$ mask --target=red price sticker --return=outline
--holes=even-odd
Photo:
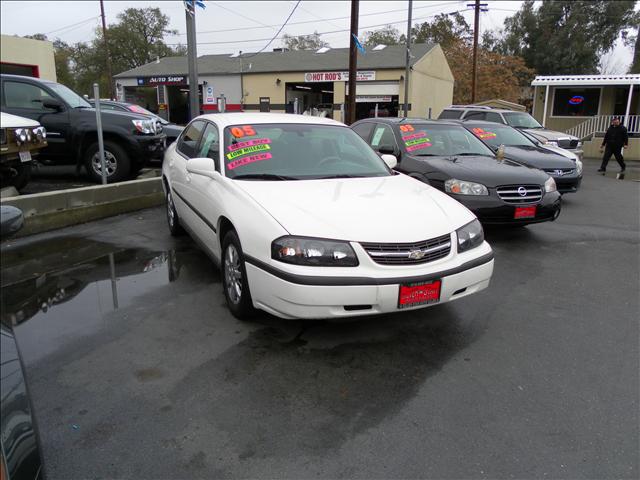
[[[405,125],[402,125],[399,127],[402,132],[412,132],[415,130],[413,126],[409,124]]]
[[[231,132],[234,137],[237,138],[241,138],[245,136],[251,136],[256,135],[256,133],[253,127],[249,125],[243,125],[245,126],[233,127],[231,128]]]

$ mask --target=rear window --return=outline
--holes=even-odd
[[[224,153],[225,175],[230,178],[240,178],[244,176],[253,176],[256,180],[261,175],[273,175],[287,177],[293,179],[308,179],[334,177],[354,177],[387,176],[392,174],[382,160],[366,143],[363,139],[350,129],[346,127],[327,125],[299,124],[247,124],[226,127],[224,133]]]
[[[439,119],[459,119],[461,116],[463,112],[462,110],[443,110],[438,118]]]

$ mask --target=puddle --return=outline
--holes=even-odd
[[[131,307],[141,296],[178,280],[185,269],[196,269],[196,275],[209,277],[208,281],[216,281],[213,265],[201,251],[195,249],[163,251],[121,248],[115,245],[74,237],[65,237],[3,249],[0,293],[2,305],[0,319],[3,324],[14,329],[18,338],[26,332],[31,341],[20,344],[25,360],[34,361],[44,357],[56,349],[80,337],[93,334],[109,326],[110,314],[115,310]]]

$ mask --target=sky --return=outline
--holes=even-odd
[[[205,0],[206,9],[198,9],[196,16],[197,50],[198,55],[257,51],[264,47],[277,32],[295,6],[296,1],[219,1]],[[51,39],[59,38],[69,43],[92,40],[95,28],[100,26],[100,1],[19,1],[3,0],[0,4],[0,29],[2,34],[23,36],[38,33],[45,33]],[[321,35],[333,48],[348,47],[350,1],[322,1],[306,0],[301,2],[281,34],[298,35],[319,32],[334,32]],[[360,0],[359,34],[391,24],[402,31],[406,30],[408,2],[404,0],[370,1]],[[168,44],[186,43],[185,12],[182,1],[132,1],[104,0],[107,23],[115,23],[117,14],[128,8],[159,7],[170,19],[170,28],[179,31],[178,35],[165,38]],[[472,1],[431,0],[413,2],[413,24],[429,20],[439,13],[461,12],[469,24],[473,24],[473,11],[466,5]],[[502,28],[505,19],[519,9],[522,1],[498,1],[484,0],[490,11],[481,14],[480,32]],[[614,49],[605,60],[611,73],[625,73],[632,59],[632,49],[624,46],[619,40]],[[266,50],[282,46],[282,41],[277,39]]]

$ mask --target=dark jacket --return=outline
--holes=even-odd
[[[628,145],[628,134],[627,129],[624,125],[615,126],[611,125],[608,129],[603,139],[602,146],[608,145],[612,147],[620,147]]]

